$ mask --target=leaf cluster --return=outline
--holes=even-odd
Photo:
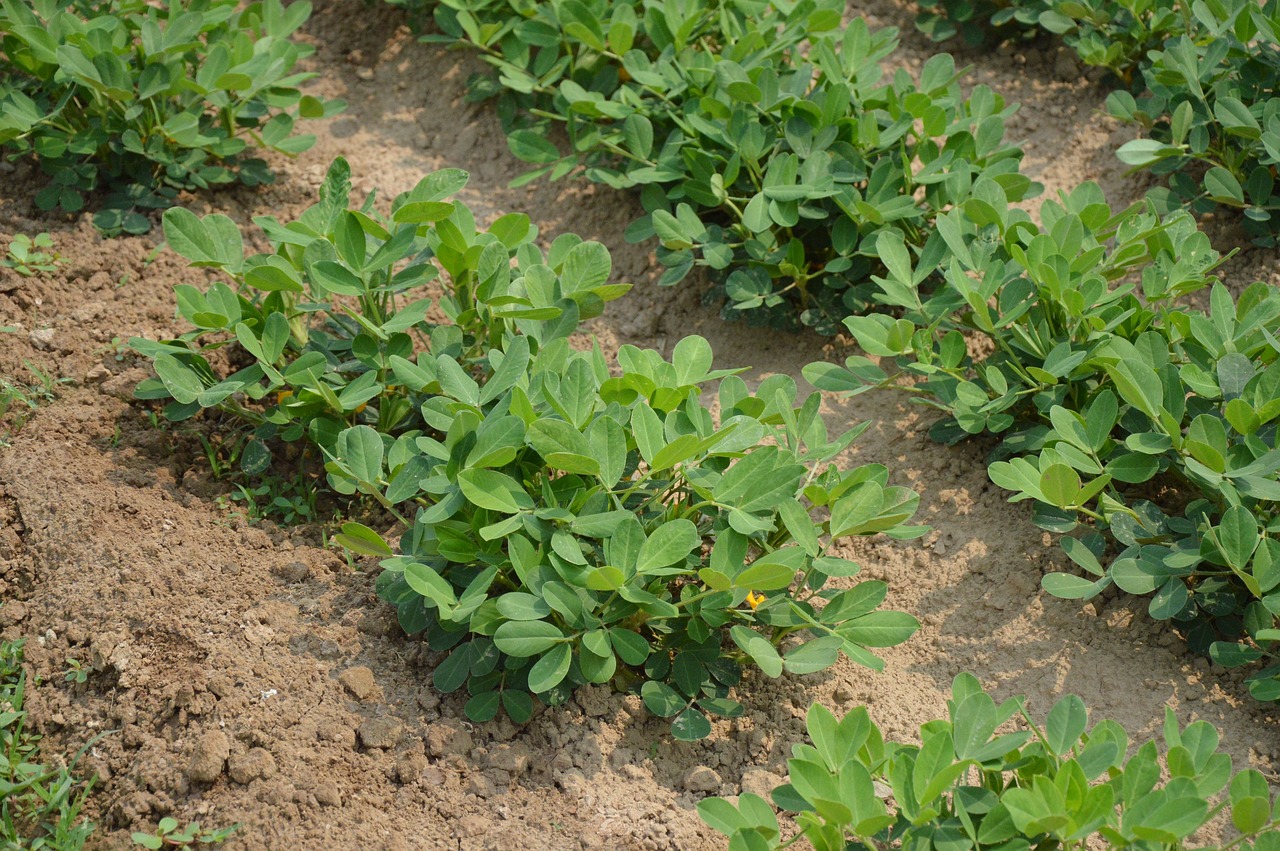
[[[1121,146],[1117,153],[1122,162],[1167,178],[1167,184],[1148,193],[1162,211],[1185,207],[1202,214],[1222,207],[1241,212],[1245,230],[1261,245],[1274,246],[1280,225],[1280,193],[1276,188],[1276,168],[1280,163],[1280,99],[1274,94],[1280,86],[1280,7],[1274,2],[1259,3],[1246,0],[1201,0],[1191,3],[1159,0],[938,0],[923,7],[917,26],[940,41],[957,36],[974,45],[1011,27],[1022,32],[1044,31],[1059,34],[1086,64],[1107,68],[1116,74],[1121,86],[1106,99],[1111,116],[1139,126],[1144,136]]]
[[[168,243],[196,265],[220,269],[233,283],[177,288],[179,311],[195,329],[172,342],[131,341],[153,360],[157,377],[138,386],[137,397],[166,401],[165,416],[179,420],[214,407],[253,424],[255,440],[240,456],[251,473],[265,467],[272,444],[303,439],[324,458],[328,484],[336,493],[370,498],[398,520],[403,531],[395,548],[367,526],[348,522],[338,540],[353,551],[382,558],[377,593],[396,607],[401,625],[447,655],[434,671],[434,686],[445,692],[468,688],[467,716],[482,722],[502,711],[520,723],[531,717],[536,700],[556,704],[585,682],[638,690],[652,712],[671,719],[678,738],[699,739],[711,731],[710,715],[737,716],[743,708],[729,695],[749,663],[769,676],[822,670],[843,656],[876,669],[883,665],[870,649],[899,644],[919,627],[909,614],[877,610],[888,590],[884,582],[847,583],[860,567],[833,551],[833,543],[855,535],[919,536],[925,528],[905,525],[917,510],[918,495],[888,483],[888,470],[877,464],[841,471],[831,462],[864,427],[832,437],[821,419],[818,393],[801,399],[790,376],[772,376],[752,391],[734,370],[714,370],[711,346],[699,336],[680,340],[670,358],[626,345],[611,364],[599,349],[573,350],[568,338],[628,286],[610,283],[611,261],[605,247],[565,234],[542,252],[527,216],[508,214],[481,232],[465,205],[445,199],[466,184],[464,171],[438,171],[395,200],[385,218],[369,202],[352,210],[348,166],[340,159],[331,167],[318,203],[289,224],[257,219],[276,250],[245,259],[240,234],[230,220],[174,208],[164,215]],[[214,366],[227,346],[242,367],[232,374]],[[718,418],[702,399],[714,382]],[[437,304],[421,294],[429,284],[441,294]]]
[[[498,96],[513,153],[537,167],[516,182],[584,170],[589,180],[638,191],[648,214],[628,229],[629,240],[660,239],[665,284],[679,283],[696,265],[710,269],[727,314],[781,327],[811,326],[823,334],[836,333],[841,317],[865,308],[868,276],[883,269],[876,247],[881,233],[898,234],[913,246],[926,243],[937,213],[965,201],[978,180],[998,180],[1012,200],[1032,197],[1040,188],[1018,172],[1022,151],[1004,141],[1004,122],[1014,109],[983,85],[964,97],[952,57],[940,55],[927,62],[917,83],[901,70],[886,78],[879,65],[896,47],[894,30],[871,31],[861,18],[842,25],[843,4],[826,0],[772,5],[744,0],[728,3],[509,2],[505,0],[447,0],[434,8],[442,39],[478,49],[497,75],[473,80],[474,97]]]
[[[177,819],[170,817],[161,818],[155,833],[135,832],[131,833],[131,840],[135,846],[150,849],[179,848],[190,848],[207,845],[218,845],[226,841],[239,829],[239,825],[223,828],[203,828],[199,822],[192,822],[184,827]]]
[[[6,257],[0,260],[0,266],[12,269],[19,274],[28,277],[41,273],[54,272],[62,257],[54,250],[54,243],[49,233],[43,232],[32,237],[25,234],[15,234],[9,244]]]
[[[1261,662],[1273,653],[1280,584],[1280,448],[1276,448],[1280,408],[1279,289],[1255,283],[1236,300],[1210,274],[1221,261],[1185,211],[1161,216],[1149,202],[1113,216],[1095,185],[1086,184],[1042,208],[1042,228],[1016,213],[989,216],[975,205],[950,215],[940,229],[957,242],[947,276],[950,289],[913,309],[900,293],[905,317],[851,317],[845,322],[865,351],[899,365],[894,375],[865,357],[806,367],[805,374],[817,387],[851,393],[914,379],[905,389],[949,415],[934,427],[933,436],[949,442],[982,433],[1001,438],[988,471],[993,482],[1034,505],[1033,519],[1041,528],[1063,534],[1064,550],[1085,576],[1051,572],[1044,580],[1045,590],[1062,597],[1089,599],[1114,584],[1128,593],[1151,595],[1150,614],[1178,626],[1195,649],[1229,665]],[[1279,668],[1256,669],[1249,686],[1260,700],[1280,700]],[[1209,311],[1184,306],[1185,296],[1212,284]],[[965,338],[977,333],[989,341],[992,354],[974,359]],[[962,234],[963,221],[988,221],[970,237]],[[901,277],[913,280],[919,273],[904,266]]]
[[[107,193],[94,222],[107,233],[143,233],[151,226],[142,211],[170,206],[178,190],[200,189],[237,182],[251,186],[274,180],[264,160],[248,154],[251,145],[293,155],[315,143],[311,135],[292,135],[296,118],[318,118],[340,111],[345,104],[302,94],[298,87],[314,75],[293,70],[314,49],[289,39],[310,15],[310,4],[263,0],[245,5],[233,0],[178,0],[158,5],[139,0],[0,0],[0,147],[10,157],[34,157],[49,180],[34,198],[39,209],[78,212],[92,193]]]
[[[1109,69],[1128,87],[1138,78],[1147,52],[1158,48],[1167,40],[1190,31],[1186,4],[1171,0],[930,0],[922,5],[916,20],[916,28],[938,42],[958,38],[966,45],[973,47],[1008,38],[1032,38],[1047,32],[1058,35],[1087,65]]]
[[[1193,4],[1189,33],[1165,41],[1161,49],[1151,51],[1142,69],[1145,90],[1136,97],[1122,90],[1108,97],[1108,110],[1113,116],[1140,125],[1146,137],[1125,144],[1117,153],[1124,162],[1168,177],[1168,186],[1153,191],[1152,196],[1164,208],[1183,205],[1203,214],[1220,205],[1243,213],[1245,229],[1259,245],[1274,246],[1280,226],[1280,191],[1276,187],[1276,169],[1280,162],[1280,41],[1280,6],[1273,2],[1261,5],[1243,0],[1216,0]]]
[[[1184,849],[1195,832],[1224,810],[1242,836],[1220,848],[1273,849],[1280,847],[1280,802],[1273,803],[1265,776],[1251,768],[1233,774],[1231,757],[1218,751],[1219,733],[1202,720],[1181,729],[1171,711],[1166,708],[1163,754],[1153,739],[1133,747],[1123,727],[1107,719],[1090,727],[1087,709],[1079,697],[1070,694],[1053,706],[1042,727],[1035,725],[1019,697],[997,705],[969,673],[956,677],[946,717],[920,726],[920,745],[886,742],[864,707],[838,719],[820,704],[810,708],[806,724],[811,744],[796,745],[788,763],[790,782],[772,791],[773,804],[793,814],[801,835],[818,851],[889,848],[1003,849],[1007,851],[1089,848]],[[776,814],[767,800],[750,793],[740,796],[736,805],[719,798],[704,799],[697,808],[705,823],[730,838],[729,851],[765,851],[792,845],[782,840]],[[1024,729],[1007,732],[1009,721],[1022,721]]]

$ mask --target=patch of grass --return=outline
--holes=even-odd
[[[8,448],[9,439],[18,433],[32,413],[43,403],[52,402],[56,397],[56,387],[71,380],[66,378],[55,378],[29,361],[23,363],[35,380],[29,383],[19,383],[9,378],[0,378],[0,448]]]
[[[0,851],[75,851],[82,848],[95,829],[93,822],[82,817],[81,813],[94,780],[82,781],[73,774],[74,766],[84,751],[77,754],[70,767],[46,765],[42,760],[39,744],[40,737],[27,731],[24,706],[28,683],[21,666],[23,641],[0,642]]]

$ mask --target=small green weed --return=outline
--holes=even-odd
[[[94,823],[81,817],[81,811],[94,781],[81,782],[72,773],[75,761],[71,767],[51,767],[40,762],[39,736],[27,732],[25,704],[27,680],[21,668],[23,641],[0,642],[0,849],[40,849],[44,851],[79,851],[94,831]]]
[[[0,378],[0,448],[7,447],[9,439],[20,431],[31,414],[40,404],[53,401],[56,397],[55,389],[58,385],[68,383],[71,379],[63,378],[55,378],[29,361],[24,361],[25,366],[35,379],[33,383],[21,384],[6,378]]]
[[[285,525],[313,522],[317,515],[317,492],[314,482],[307,476],[301,474],[291,479],[272,477],[253,487],[236,484],[236,492],[231,495],[230,501],[244,504],[249,522],[255,522],[274,518]]]
[[[74,684],[81,684],[85,683],[92,668],[85,668],[83,664],[79,660],[72,658],[67,658],[66,663],[67,667],[64,673],[64,678],[66,682]]]
[[[203,828],[198,822],[193,822],[183,828],[177,819],[167,817],[160,821],[156,833],[133,832],[131,836],[133,843],[137,846],[149,849],[176,848],[188,848],[198,845],[215,845],[224,842],[239,828],[238,824],[226,828],[212,829]]]
[[[54,272],[61,258],[53,249],[53,242],[49,233],[41,232],[33,238],[23,234],[17,234],[11,240],[6,258],[0,261],[0,266],[13,269],[19,274],[29,277],[39,273]]]

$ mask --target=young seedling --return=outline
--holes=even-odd
[[[131,838],[135,845],[146,849],[191,848],[198,845],[216,845],[226,841],[239,829],[239,825],[215,829],[202,827],[199,822],[192,822],[183,828],[177,819],[166,817],[161,820],[155,833],[133,832]]]
[[[29,277],[41,273],[54,272],[62,258],[53,249],[53,242],[50,234],[42,232],[33,238],[23,234],[14,235],[9,245],[7,257],[0,261],[0,266],[14,269],[18,274]]]

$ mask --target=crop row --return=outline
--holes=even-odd
[[[1235,300],[1211,274],[1221,260],[1188,213],[1153,200],[1114,212],[1092,183],[1042,205],[1040,226],[1012,205],[1039,190],[1017,171],[1022,151],[1001,141],[1008,107],[984,86],[962,97],[950,56],[934,56],[914,83],[901,71],[885,84],[878,64],[893,49],[893,33],[838,23],[842,6],[809,2],[777,7],[593,4],[570,0],[510,5],[506,0],[447,0],[433,8],[442,37],[478,49],[497,75],[472,79],[473,92],[497,96],[513,152],[540,165],[528,177],[564,175],[581,166],[589,179],[640,190],[648,215],[631,228],[632,239],[657,234],[671,284],[697,262],[712,268],[730,315],[793,316],[823,332],[839,318],[869,354],[896,361],[892,376],[867,358],[810,366],[805,375],[821,389],[849,392],[892,385],[947,413],[933,434],[950,442],[981,433],[1000,437],[989,471],[994,482],[1035,505],[1034,522],[1063,536],[1063,547],[1084,575],[1050,574],[1044,588],[1068,598],[1089,598],[1111,586],[1151,597],[1150,614],[1175,623],[1195,649],[1228,666],[1251,665],[1250,690],[1262,701],[1280,700],[1280,668],[1274,664],[1280,589],[1278,387],[1280,293],[1259,284]],[[1272,20],[1251,3],[1235,30],[1258,41],[1245,23]],[[1186,295],[1212,286],[1209,313],[1186,307]],[[992,355],[974,359],[965,341],[976,334],[990,339]],[[563,156],[552,142],[564,130],[572,150]],[[1268,56],[1264,42],[1250,61]]]
[[[1199,0],[934,0],[923,5],[918,27],[939,41],[958,36],[971,45],[1006,36],[1046,31],[1060,35],[1086,64],[1109,70],[1119,86],[1106,101],[1110,115],[1140,128],[1145,137],[1125,144],[1117,153],[1124,162],[1166,177],[1167,185],[1150,194],[1162,210],[1185,205],[1204,213],[1220,206],[1243,214],[1245,228],[1260,245],[1275,246],[1280,229],[1280,194],[1275,185],[1280,159],[1280,6],[1273,0]]]
[[[292,222],[257,219],[275,250],[245,257],[239,231],[228,218],[173,209],[165,215],[165,237],[193,265],[217,268],[236,286],[178,287],[178,310],[195,329],[170,342],[131,341],[157,372],[136,391],[178,421],[212,408],[251,424],[254,439],[241,456],[250,469],[269,465],[271,444],[303,440],[324,458],[329,488],[377,502],[404,532],[394,546],[366,525],[345,523],[337,540],[351,551],[381,559],[378,595],[396,607],[402,627],[444,654],[432,676],[439,691],[468,690],[464,713],[482,723],[502,712],[520,724],[589,682],[637,690],[651,713],[671,719],[675,737],[696,740],[712,733],[711,717],[737,717],[744,710],[732,694],[748,665],[769,677],[817,672],[845,657],[874,669],[883,666],[872,650],[906,641],[919,625],[909,614],[878,610],[888,590],[882,581],[849,582],[860,566],[830,551],[844,537],[882,533],[906,540],[926,531],[908,524],[920,500],[875,464],[842,471],[830,462],[866,425],[834,437],[824,428],[817,393],[801,399],[790,376],[774,376],[752,391],[734,370],[712,370],[713,352],[700,336],[680,340],[669,362],[656,352],[624,346],[610,365],[600,350],[573,351],[567,337],[627,288],[608,283],[611,265],[605,247],[562,234],[543,253],[528,217],[509,213],[481,232],[464,204],[446,199],[467,182],[463,171],[436,172],[393,201],[389,218],[349,203],[349,168],[339,159],[330,169],[318,203]],[[1162,751],[1152,739],[1131,752],[1126,731],[1110,720],[1091,726],[1080,698],[1065,697],[1038,727],[1018,698],[999,705],[966,673],[955,680],[948,718],[921,727],[921,745],[886,742],[864,707],[838,720],[820,705],[809,710],[809,744],[796,745],[787,782],[770,796],[704,800],[698,813],[738,851],[788,847],[773,806],[793,814],[800,833],[819,851],[856,847],[1081,848],[1103,840],[1113,847],[1178,848],[1224,810],[1240,835],[1222,848],[1280,849],[1280,807],[1258,770],[1235,772],[1210,723],[1181,728],[1168,712]],[[234,340],[252,363],[226,375],[206,355]],[[441,287],[440,322],[428,320],[431,301],[413,296],[431,281]],[[699,397],[714,386],[720,414],[715,418]],[[1027,723],[1023,731],[998,732],[1015,715]]]
[[[346,104],[303,95],[298,87],[315,74],[294,72],[295,65],[315,49],[289,38],[310,17],[310,3],[269,0],[243,5],[236,0],[200,0],[159,5],[137,0],[0,0],[0,151],[11,157],[33,157],[48,180],[34,198],[39,209],[77,212],[94,195],[97,225],[105,234],[144,233],[152,227],[145,211],[170,206],[179,192],[235,183],[254,186],[274,180],[264,160],[246,154],[252,145],[292,155],[310,149],[315,136],[292,134],[296,118],[318,118],[340,112]]]
[[[476,97],[497,97],[513,153],[535,166],[524,181],[573,173],[639,194],[647,212],[627,238],[659,238],[667,285],[705,266],[730,316],[831,334],[846,326],[869,356],[805,369],[815,387],[848,394],[892,387],[944,412],[936,438],[998,437],[989,475],[1061,539],[1080,574],[1048,574],[1045,589],[1075,599],[1118,588],[1151,597],[1150,610],[1223,665],[1250,665],[1250,689],[1260,700],[1280,701],[1280,544],[1278,291],[1256,284],[1234,299],[1213,275],[1221,260],[1190,215],[1161,197],[1115,212],[1091,183],[1044,203],[1038,225],[1013,205],[1041,189],[1018,171],[1022,152],[1002,139],[1011,107],[983,86],[965,96],[950,56],[930,59],[917,80],[880,71],[895,35],[842,20],[843,4],[451,0],[433,7],[439,39],[476,48],[495,71],[471,81]],[[179,312],[194,329],[170,341],[132,341],[156,369],[136,393],[179,421],[212,409],[249,432],[240,463],[249,476],[269,471],[280,443],[303,442],[323,460],[332,491],[373,501],[403,530],[393,543],[362,524],[345,524],[339,542],[382,563],[377,593],[444,658],[433,674],[440,691],[466,690],[468,717],[525,720],[587,682],[632,689],[685,740],[710,734],[712,717],[742,713],[733,691],[749,665],[769,676],[820,671],[844,656],[869,667],[919,627],[909,614],[878,609],[888,590],[831,549],[849,535],[920,536],[910,522],[920,499],[876,464],[844,471],[831,462],[862,430],[828,434],[818,398],[782,375],[751,389],[733,370],[715,370],[706,340],[682,339],[669,361],[653,350],[574,351],[568,337],[628,289],[613,282],[606,248],[563,234],[542,250],[529,217],[510,213],[482,230],[454,195],[468,179],[457,169],[432,173],[379,214],[369,199],[353,207],[347,163],[332,164],[317,203],[291,222],[256,218],[272,250],[249,256],[232,220],[173,208],[163,216],[168,245],[226,282],[176,290]],[[106,192],[103,230],[146,230],[145,208],[169,205],[178,189],[269,179],[262,163],[243,156],[249,141],[292,154],[311,142],[290,135],[295,117],[320,117],[341,107],[302,95],[293,67],[305,52],[287,37],[306,19],[306,4],[83,2],[1,0],[0,146],[36,161],[50,178],[36,203],[71,210]],[[930,724],[921,748],[886,745],[862,715],[810,717],[816,754],[799,748],[791,785],[774,796],[817,846],[953,840],[960,847],[1082,844],[1096,833],[1114,845],[1179,844],[1215,813],[1206,801],[1231,782],[1232,819],[1247,840],[1275,844],[1268,789],[1248,772],[1231,779],[1207,730],[1166,725],[1165,786],[1152,742],[1126,763],[1123,732],[1100,724],[1086,738],[1079,701],[1056,706],[1036,745],[993,733],[1020,705],[997,709],[974,681],[957,680],[950,721]],[[1169,143],[1132,142],[1120,154],[1176,164],[1168,148],[1219,151],[1223,127],[1266,148],[1273,101],[1215,82],[1207,121],[1181,102],[1169,109]],[[744,850],[779,842],[772,813],[746,797],[734,811],[709,803],[702,815]],[[1270,44],[1268,7],[1234,14],[1229,37],[1189,42],[1228,74],[1238,45]],[[1241,182],[1252,221],[1264,222],[1271,192],[1258,163]],[[1204,180],[1231,196],[1232,165],[1215,163]],[[231,344],[245,354],[230,374],[211,353]],[[871,777],[890,783],[897,816],[888,816]],[[1186,296],[1208,287],[1210,310],[1188,308]]]

